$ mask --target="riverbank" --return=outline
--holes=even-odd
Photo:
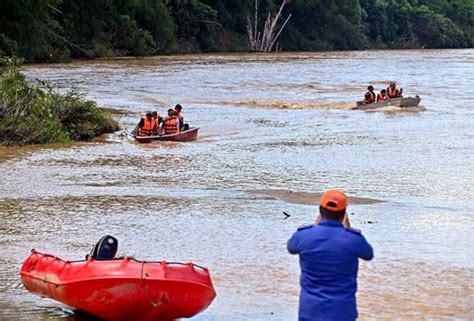
[[[73,141],[81,141],[90,140],[105,133],[110,133],[119,129],[118,123],[104,110],[98,108],[95,102],[84,99],[82,94],[73,90],[63,93],[58,93],[50,84],[40,81],[35,85],[30,85],[23,74],[18,70],[18,62],[12,59],[6,58],[0,60],[0,144],[10,146],[36,144],[65,143]]]

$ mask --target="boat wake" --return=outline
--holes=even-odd
[[[233,106],[256,107],[268,108],[287,109],[312,109],[327,110],[332,109],[349,110],[356,104],[353,102],[334,102],[330,103],[312,102],[294,102],[275,100],[268,100],[246,99],[241,100],[223,100],[201,101],[194,101],[199,104],[222,105]]]
[[[330,93],[339,93],[343,92],[357,95],[364,91],[365,91],[367,84],[371,84],[376,87],[376,91],[386,88],[392,80],[373,80],[375,81],[370,81],[365,84],[358,83],[354,82],[347,83],[335,86],[333,85],[325,85],[319,82],[295,83],[273,83],[267,84],[268,87],[273,88],[281,88],[293,90],[309,90],[313,92],[321,93],[325,94]]]
[[[365,112],[375,112],[394,113],[399,113],[408,112],[415,113],[422,112],[427,110],[425,106],[420,105],[416,107],[406,107],[388,106],[372,109],[365,110]]]

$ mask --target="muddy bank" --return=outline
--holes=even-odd
[[[321,196],[324,193],[316,192],[294,192],[290,190],[282,190],[264,189],[259,190],[250,190],[249,192],[262,195],[267,196],[271,198],[276,198],[289,203],[307,205],[317,205]],[[358,205],[366,205],[380,203],[385,201],[374,199],[349,196],[349,204]]]

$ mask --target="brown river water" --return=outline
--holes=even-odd
[[[119,253],[150,260],[192,261],[210,268],[218,296],[210,307],[192,320],[297,320],[299,260],[286,252],[286,241],[299,225],[311,223],[315,219],[317,195],[308,194],[339,187],[355,198],[350,210],[353,227],[361,228],[374,247],[377,258],[360,266],[358,301],[360,320],[474,320],[474,49],[464,50],[425,50],[271,54],[267,55],[218,54],[87,61],[50,65],[31,65],[23,68],[29,79],[50,80],[62,90],[78,88],[102,107],[113,108],[123,130],[90,143],[0,149],[0,320],[88,320],[56,302],[32,295],[23,288],[17,274],[31,247],[69,259],[82,258],[101,235],[109,233],[120,239]],[[177,103],[183,104],[186,121],[201,128],[198,141],[187,143],[155,143],[140,146],[127,134],[146,110],[163,111]],[[356,100],[361,100],[368,83],[379,90],[395,79],[406,96],[421,95],[421,106],[404,112],[394,108],[375,113],[350,110]],[[285,191],[304,192],[295,200]],[[292,216],[284,220],[283,210]]]

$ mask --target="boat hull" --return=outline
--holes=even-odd
[[[402,108],[413,107],[417,107],[422,99],[417,96],[415,97],[406,97],[390,99],[385,101],[373,103],[371,104],[364,104],[358,105],[352,109],[361,110],[366,110],[375,109],[383,107],[397,107]]]
[[[74,308],[103,319],[112,320],[174,320],[180,318],[189,318],[206,309],[211,303],[216,295],[208,270],[190,263],[186,264],[161,262],[157,263],[139,261],[126,257],[122,259],[99,261],[91,259],[76,262],[64,261],[52,255],[32,251],[22,266],[20,274],[22,282],[30,292],[56,300]]]
[[[138,136],[136,135],[134,136],[135,140],[141,143],[147,143],[155,141],[178,141],[182,142],[193,141],[197,139],[198,132],[199,128],[195,127],[194,127],[176,134],[163,135],[145,136]]]

